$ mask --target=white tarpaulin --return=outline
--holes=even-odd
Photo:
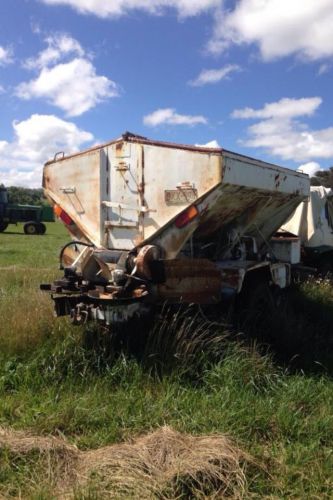
[[[312,247],[333,246],[333,190],[322,186],[311,186],[310,196],[308,200],[302,202],[281,229],[300,237],[302,244],[306,247]]]

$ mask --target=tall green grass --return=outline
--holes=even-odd
[[[117,442],[167,424],[178,431],[196,434],[227,433],[262,464],[262,468],[248,471],[246,498],[332,498],[333,488],[333,387],[331,366],[332,352],[331,328],[333,287],[326,281],[304,283],[294,290],[281,317],[272,319],[265,332],[234,333],[229,327],[209,323],[197,315],[165,311],[155,324],[146,347],[139,352],[115,350],[112,338],[94,329],[84,330],[72,327],[66,320],[53,318],[51,300],[38,291],[39,282],[53,279],[57,272],[57,244],[67,239],[63,233],[52,234],[51,226],[48,238],[55,238],[42,250],[35,240],[30,240],[24,263],[15,261],[14,255],[8,256],[0,284],[0,427],[28,430],[40,435],[61,435],[84,451]],[[0,452],[0,494],[9,497],[52,498],[52,486],[43,475],[39,456],[33,454],[23,457],[3,448]],[[76,498],[99,498],[97,489],[76,492]],[[20,235],[14,235],[10,245],[5,239],[5,249],[10,253]],[[35,256],[43,252],[40,269]],[[6,237],[0,234],[0,246]]]
[[[210,356],[186,357],[182,343],[188,341],[185,322],[184,337],[179,335],[180,349],[170,354],[183,361],[164,374],[153,369],[149,359],[137,360],[128,353],[106,359],[103,350],[86,344],[84,334],[64,324],[55,336],[24,357],[17,356],[3,357],[0,372],[0,391],[2,404],[0,410],[0,426],[29,429],[38,434],[64,435],[82,449],[94,448],[119,441],[166,424],[180,431],[196,434],[209,433],[226,433],[234,438],[263,465],[263,469],[249,476],[248,496],[265,496],[292,498],[329,498],[332,491],[333,401],[332,381],[325,375],[307,376],[301,373],[292,375],[275,365],[270,357],[261,355],[254,346],[249,347],[237,341],[227,340],[224,331],[215,333],[221,342],[218,347],[223,354],[221,361],[210,362]],[[8,474],[3,482],[14,481],[7,463]],[[197,329],[199,336],[204,325],[198,325]],[[196,370],[196,378],[188,377]],[[37,465],[32,461],[31,472]],[[153,351],[158,355],[158,345]],[[191,336],[197,331],[194,327]],[[169,330],[170,335],[176,332]]]
[[[251,324],[240,325],[248,336],[257,340],[262,347],[267,346],[274,355],[276,361],[288,367],[288,370],[303,371],[307,372],[333,374],[333,283],[328,279],[318,279],[312,278],[302,283],[299,283],[284,293],[280,307],[275,311],[269,311],[260,327],[256,325],[254,329]]]
[[[43,235],[29,236],[24,234],[22,223],[15,226],[10,226],[5,232],[0,234],[0,351],[10,353],[26,353],[44,342],[58,326],[54,321],[53,306],[49,296],[39,291],[40,283],[53,281],[60,272],[58,268],[58,256],[60,248],[68,239],[65,228],[59,223],[48,223],[47,228],[47,233]]]

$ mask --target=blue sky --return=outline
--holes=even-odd
[[[333,165],[333,98],[332,94],[333,54],[333,0],[1,0],[0,7],[0,181],[10,185],[40,186],[43,163],[58,151],[73,152],[117,137],[126,130],[155,139],[193,144],[213,144],[286,166],[310,172]]]

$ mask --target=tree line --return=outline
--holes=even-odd
[[[15,186],[7,187],[8,199],[9,203],[15,204],[34,205],[43,206],[41,205],[49,204],[44,196],[42,188],[28,188]]]
[[[323,186],[329,188],[333,188],[333,167],[330,167],[329,169],[321,171],[317,171],[314,176],[311,177],[310,182],[311,180],[311,185],[316,186]]]

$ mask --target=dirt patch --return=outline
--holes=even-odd
[[[82,452],[61,438],[28,435],[23,432],[4,429],[0,429],[0,449],[6,449],[13,453],[26,454],[36,451],[44,458],[47,480],[54,488],[59,498],[72,498],[74,489],[87,487],[92,483],[98,488],[99,498],[138,498],[142,499],[157,498],[221,498],[226,497],[243,498],[247,490],[246,473],[247,465],[256,466],[252,458],[238,447],[227,437],[221,434],[201,436],[194,436],[177,432],[169,427],[162,427],[153,432],[126,443],[112,445],[93,450]]]

